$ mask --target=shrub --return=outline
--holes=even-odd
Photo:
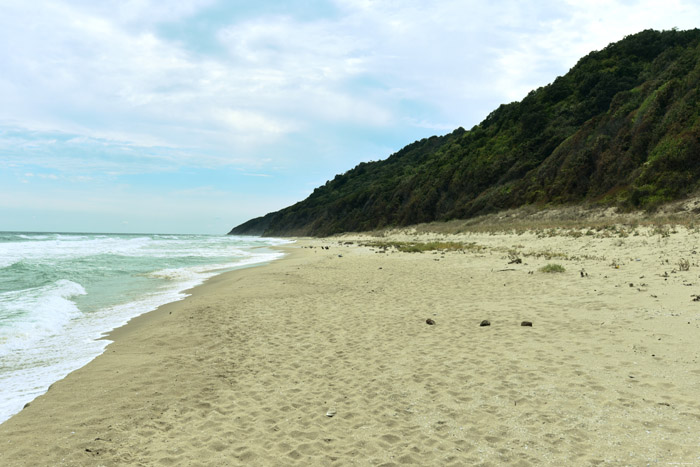
[[[565,272],[565,268],[561,265],[552,263],[546,265],[539,269],[541,271],[539,272],[548,273],[561,273]]]

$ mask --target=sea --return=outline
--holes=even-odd
[[[281,239],[210,235],[57,233],[0,232],[0,424],[21,410],[25,404],[47,391],[51,384],[86,364],[100,354],[110,342],[102,338],[110,331],[128,322],[131,318],[153,310],[163,304],[180,300],[187,296],[185,291],[218,274],[239,268],[265,264],[284,255],[273,247],[289,242]]]

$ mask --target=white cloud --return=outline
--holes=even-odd
[[[165,40],[149,30],[123,26],[123,21],[133,16],[129,11],[140,11],[148,17],[149,2],[132,2],[110,14],[107,9],[88,7],[82,3],[51,2],[38,9],[13,8],[0,23],[0,41],[20,45],[15,49],[2,51],[9,64],[5,80],[0,81],[0,97],[7,98],[0,112],[0,123],[17,127],[26,132],[57,132],[76,136],[70,143],[84,142],[81,138],[108,141],[124,147],[185,149],[206,152],[228,148],[238,154],[248,152],[252,157],[237,158],[251,161],[259,144],[268,145],[277,138],[312,127],[317,120],[347,122],[365,125],[385,125],[393,121],[390,111],[370,96],[354,95],[342,87],[342,81],[362,71],[362,59],[351,52],[358,47],[356,37],[339,35],[331,22],[304,23],[289,19],[255,20],[224,29],[218,34],[238,55],[230,60],[193,55],[176,42]],[[183,12],[191,15],[202,2],[195,2]]]
[[[170,1],[148,0],[104,0],[97,2],[90,0],[72,1],[82,9],[89,11],[96,15],[108,17],[119,23],[128,24],[153,24],[183,20],[189,17],[204,8],[214,4],[215,0],[186,0]]]
[[[212,111],[213,115],[228,128],[236,132],[242,133],[243,135],[253,133],[262,133],[271,136],[290,132],[294,130],[294,124],[274,120],[259,113],[242,110],[218,108]]]
[[[165,147],[210,152],[225,147],[254,158],[258,147],[293,134],[314,134],[315,128],[330,122],[382,129],[404,125],[435,129],[474,124],[498,104],[523,97],[526,92],[564,73],[582,55],[644,28],[688,27],[698,23],[700,7],[691,2],[619,1],[565,2],[365,1],[337,0],[339,15],[310,19],[296,17],[291,6],[289,14],[234,20],[210,32],[229,52],[223,56],[195,54],[180,40],[169,39],[158,33],[157,24],[185,21],[216,3],[212,0],[173,2],[133,0],[124,2],[56,1],[6,4],[0,22],[0,55],[5,67],[0,83],[0,123],[14,125],[30,131],[54,131],[142,148]]]

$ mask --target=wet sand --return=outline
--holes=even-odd
[[[405,465],[635,465],[679,463],[700,464],[700,300],[700,235],[694,231],[641,229],[631,232],[580,232],[580,237],[551,232],[512,234],[415,235],[409,232],[381,238],[358,236],[298,241],[286,258],[265,266],[226,273],[193,290],[192,296],[136,319],[113,333],[114,341],[102,356],[65,378],[0,427],[0,465]],[[386,241],[447,240],[466,244],[464,250],[403,253],[381,245]],[[554,263],[566,268],[562,273],[544,273],[539,268]]]

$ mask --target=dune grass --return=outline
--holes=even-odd
[[[394,249],[401,252],[418,253],[429,251],[471,251],[484,249],[484,247],[473,243],[438,241],[426,242],[410,242],[388,241],[371,241],[361,245],[385,250]]]

